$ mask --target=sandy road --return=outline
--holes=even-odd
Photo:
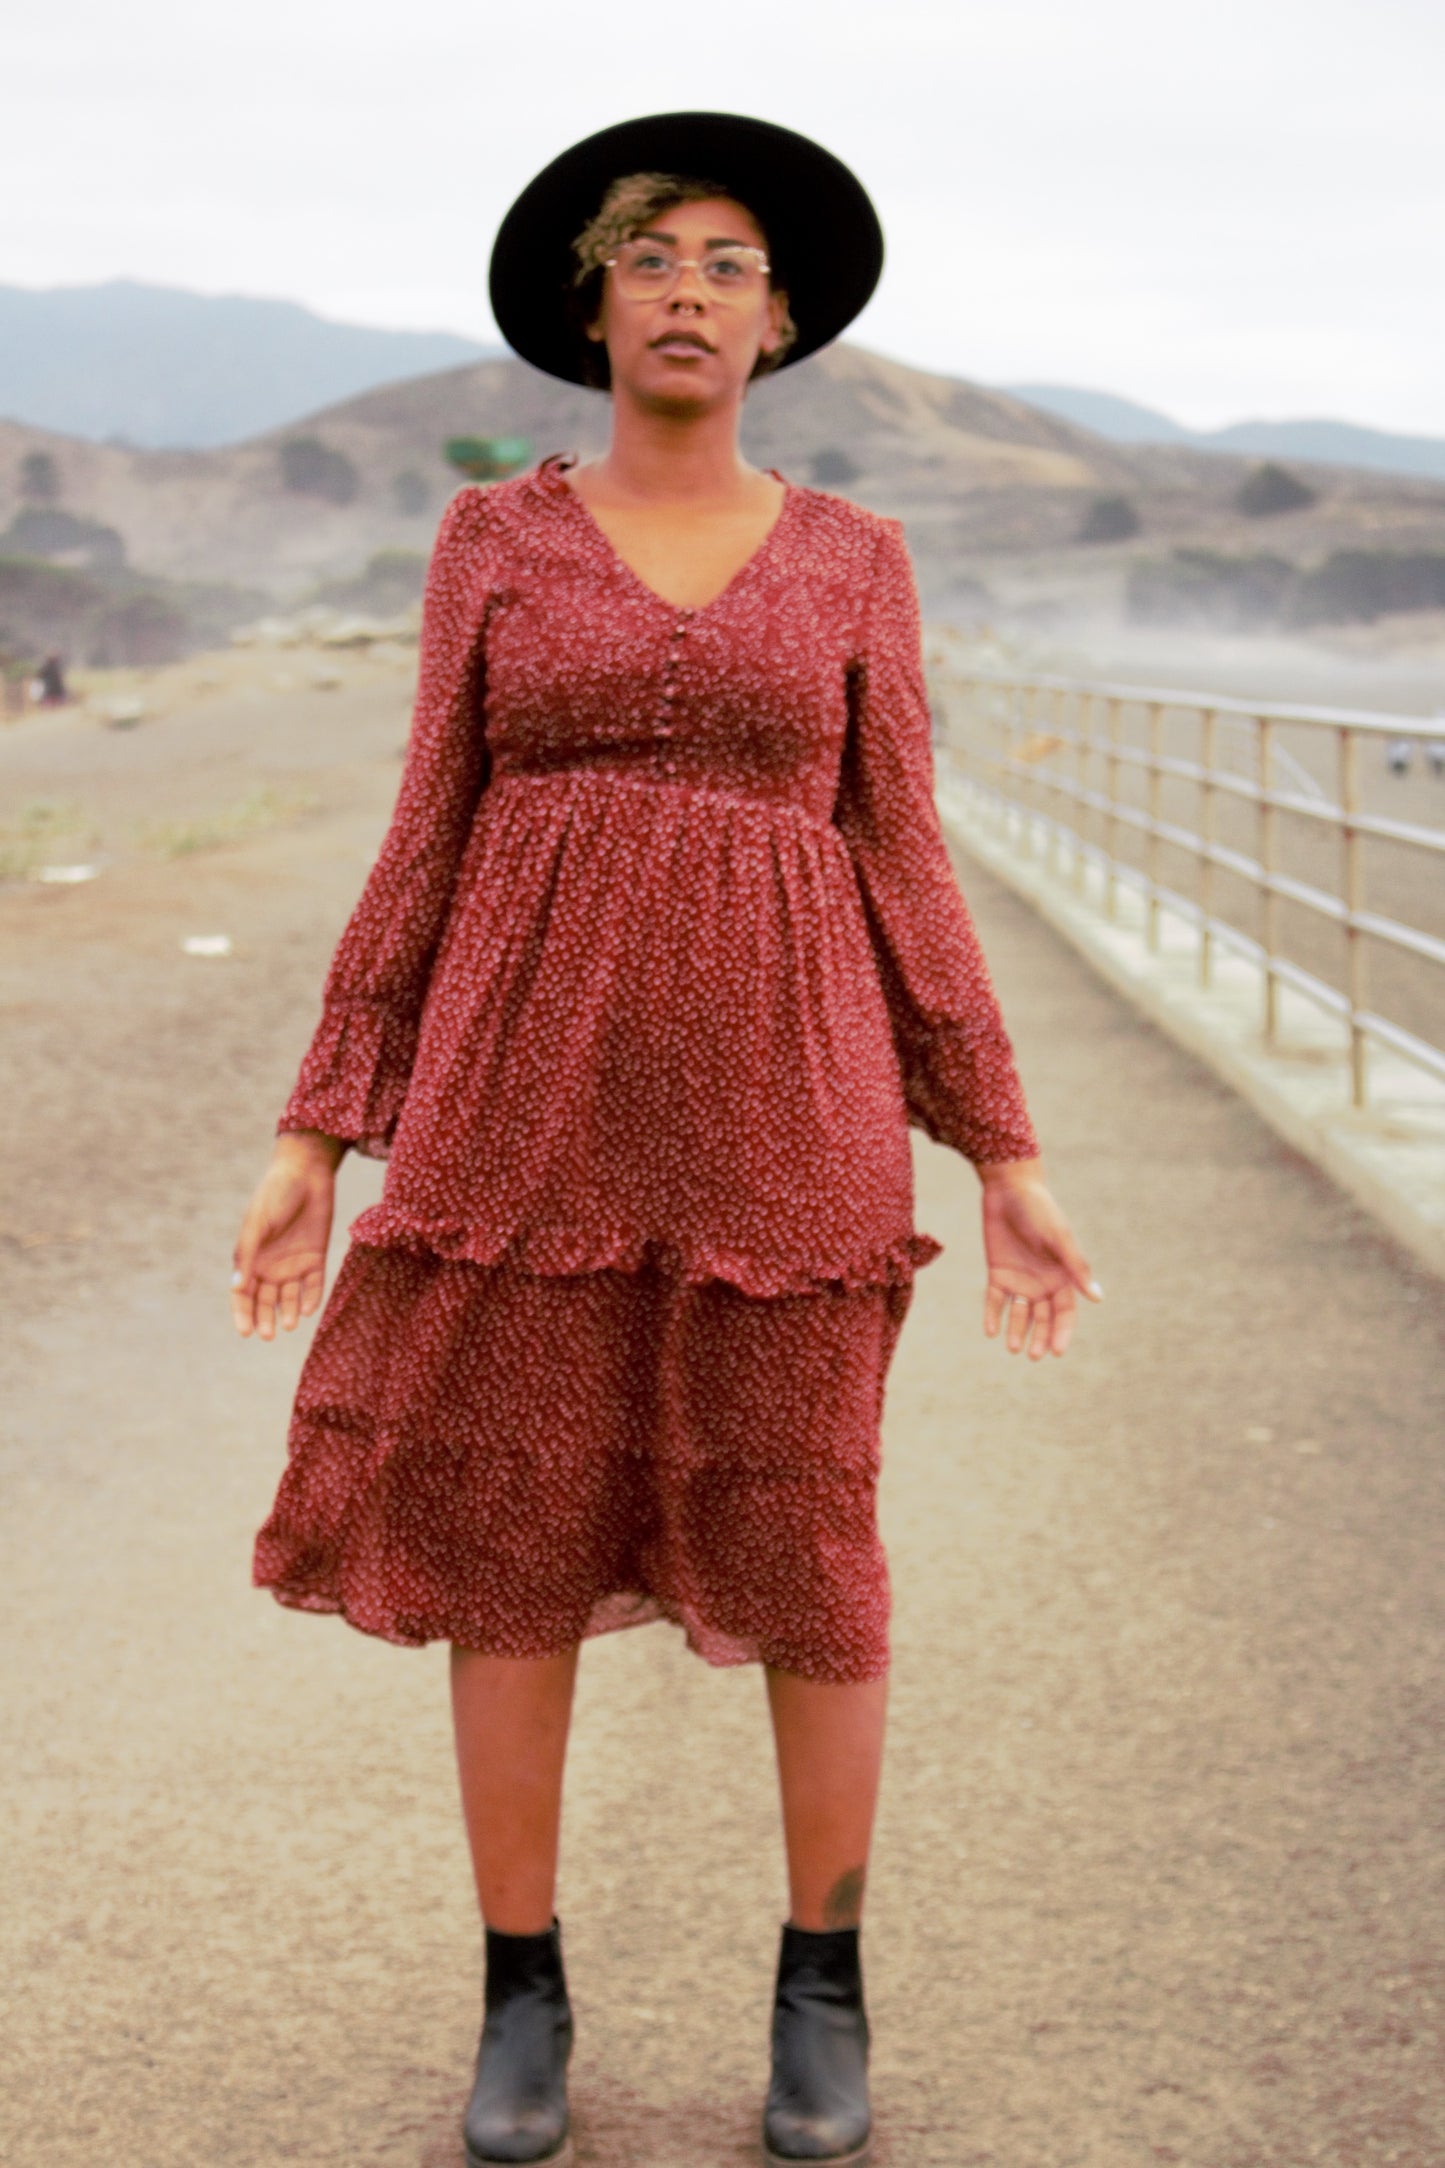
[[[920,1280],[890,1386],[885,1511],[897,1606],[894,1720],[867,1930],[881,2168],[1436,2168],[1445,2155],[1445,1891],[1440,1291],[1211,1079],[1117,1004],[1018,903],[964,867],[1059,1187],[1109,1292],[1066,1361],[1031,1369],[981,1340],[974,1181],[964,1164],[918,1140],[919,1222],[948,1246]],[[397,692],[361,678],[326,712],[258,703],[247,758],[259,772],[303,771],[320,802],[307,820],[171,864],[127,857],[87,889],[0,893],[8,1179],[0,1243],[5,1453],[3,1680],[0,2151],[10,2167],[458,2168],[454,2131],[478,2024],[479,1954],[449,1770],[444,1651],[399,1652],[250,1591],[249,1542],[273,1492],[301,1341],[240,1344],[225,1319],[233,1226],[313,1014],[321,968],[376,841],[396,775]],[[659,1625],[592,1645],[583,1667],[561,1903],[580,2022],[573,2100],[588,2168],[703,2168],[752,2161],[781,1883],[758,1675],[710,1672]],[[231,742],[219,708],[148,727],[153,791],[191,789]],[[89,788],[84,743],[63,732],[0,739],[4,789]],[[237,940],[224,963],[180,958],[179,935],[220,926]],[[376,1168],[345,1170],[348,1216],[375,1190]]]

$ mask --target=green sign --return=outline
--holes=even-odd
[[[444,447],[445,457],[451,465],[472,479],[486,481],[500,479],[528,465],[534,456],[531,441],[523,437],[486,437],[462,436],[448,440]]]

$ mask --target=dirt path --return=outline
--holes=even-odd
[[[948,1247],[921,1279],[890,1387],[885,1512],[897,1601],[894,1721],[867,1931],[881,2168],[1437,2168],[1445,2150],[1441,1657],[1445,1650],[1440,1292],[1220,1087],[1118,1005],[1018,903],[964,867],[1060,1189],[1109,1292],[1066,1362],[1028,1369],[981,1340],[974,1181],[964,1164],[918,1140],[919,1220]],[[6,1546],[0,1647],[10,1731],[0,1788],[6,1954],[0,1969],[0,2149],[10,2167],[458,2168],[455,2127],[478,2027],[479,1957],[449,1766],[444,1651],[399,1652],[250,1591],[249,1542],[274,1490],[301,1338],[268,1348],[232,1337],[224,1303],[233,1226],[314,1013],[321,970],[384,823],[405,699],[380,667],[332,694],[263,686],[237,773],[234,687],[128,735],[134,762],[97,783],[115,742],[70,726],[0,737],[0,812],[49,793],[148,794],[174,820],[280,776],[316,802],[225,848],[168,859],[125,850],[85,888],[0,890],[8,1188],[0,1207]],[[580,2019],[573,2099],[588,2168],[701,2168],[752,2161],[782,1887],[759,1677],[708,1671],[660,1625],[595,1644],[584,1662],[561,1903]],[[188,932],[228,931],[232,956],[198,961],[178,948]],[[346,1169],[348,1218],[375,1191],[378,1169]]]

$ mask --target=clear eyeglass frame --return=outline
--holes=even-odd
[[[684,258],[655,243],[630,243],[604,261],[604,267],[612,272],[617,292],[623,299],[648,300],[665,299],[675,291],[684,269],[694,269],[711,297],[722,300],[742,300],[753,294],[768,276],[772,267],[764,250],[750,244],[737,244],[705,252],[700,258]],[[658,268],[654,274],[644,273],[642,264],[654,260]]]

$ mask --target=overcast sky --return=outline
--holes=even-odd
[[[1445,0],[762,0],[649,9],[535,0],[488,6],[456,0],[246,0],[242,7],[185,0],[54,0],[6,30],[0,160],[0,282],[51,287],[126,276],[207,291],[292,297],[340,319],[495,336],[484,301],[487,254],[499,216],[532,173],[572,139],[636,113],[695,106],[751,111],[815,135],[854,166],[878,202],[890,251],[880,292],[850,336],[897,359],[985,381],[1056,381],[1116,390],[1201,427],[1261,416],[1329,414],[1402,431],[1445,432]]]

